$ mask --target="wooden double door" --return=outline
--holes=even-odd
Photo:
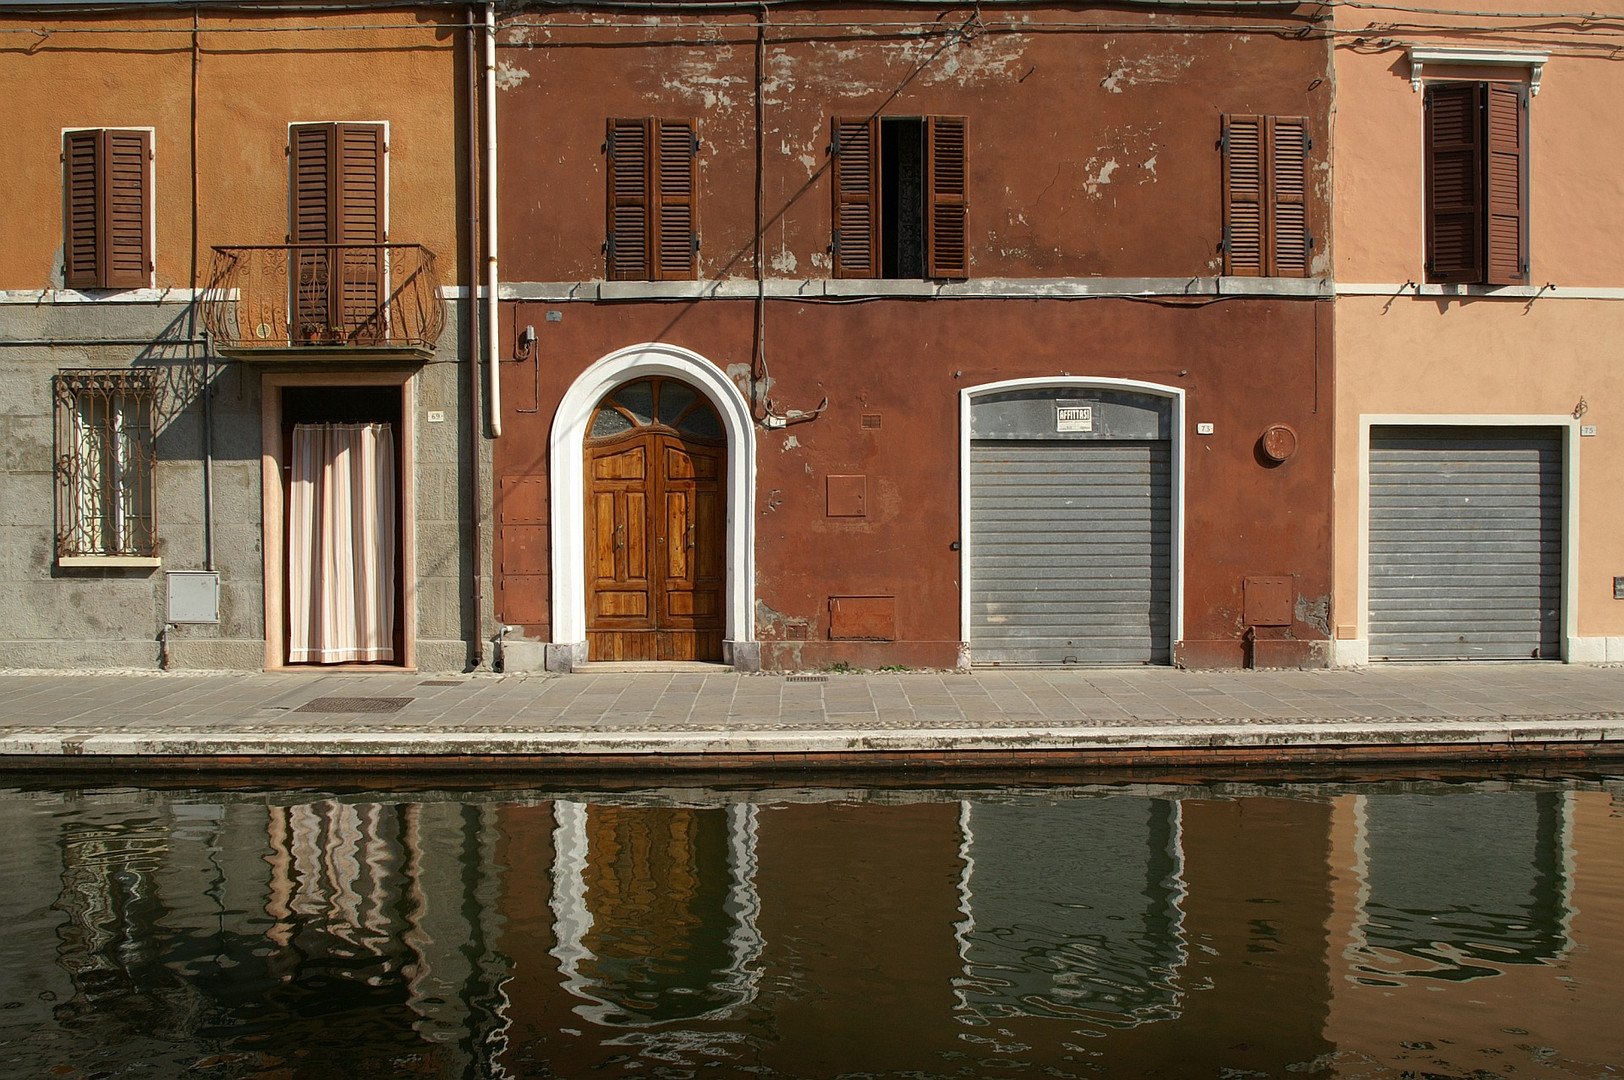
[[[591,660],[721,660],[724,629],[726,440],[719,418],[702,394],[676,380],[650,379],[627,384],[608,394],[596,409],[585,446],[588,646]]]

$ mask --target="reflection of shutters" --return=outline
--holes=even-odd
[[[696,278],[698,239],[694,197],[697,189],[698,143],[695,121],[646,118],[608,120],[606,146],[609,179],[607,235],[608,277],[612,280],[682,280]]]
[[[835,118],[833,122],[834,220],[833,252],[834,273],[837,278],[878,278],[879,230],[878,197],[879,178],[878,123],[876,118],[856,119]]]
[[[300,124],[290,131],[291,231],[295,335],[302,339],[374,340],[384,336],[381,286],[384,232],[383,176],[385,145],[381,124]]]
[[[1223,184],[1225,273],[1231,276],[1306,276],[1309,271],[1309,236],[1307,216],[1308,155],[1310,141],[1306,117],[1227,116],[1223,117]]]
[[[1474,283],[1483,280],[1482,208],[1481,84],[1472,83],[1428,85],[1425,98],[1427,273],[1428,281]]]
[[[139,288],[150,284],[151,133],[137,130],[86,130],[67,132],[64,139],[65,231],[65,285],[75,288]]]
[[[927,277],[961,279],[968,277],[968,266],[965,222],[967,214],[965,164],[966,120],[962,117],[932,117],[928,119],[929,228]]]
[[[1527,284],[1529,280],[1527,237],[1527,87],[1516,84],[1486,84],[1484,91],[1486,110],[1486,275],[1483,280],[1488,284]]]

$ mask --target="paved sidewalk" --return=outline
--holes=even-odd
[[[1420,753],[1458,757],[1624,755],[1624,667],[1480,663],[1395,666],[1320,672],[1191,672],[1166,669],[775,675],[682,671],[592,671],[558,677],[480,674],[435,676],[395,673],[269,674],[0,674],[0,768],[18,768],[60,757],[204,763],[378,762],[382,759],[508,759],[512,764],[651,765],[679,763],[727,766],[834,763],[1033,764],[1054,761],[1345,760]]]

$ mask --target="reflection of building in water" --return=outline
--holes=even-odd
[[[350,1055],[379,1049],[455,1071],[472,1063],[483,1042],[498,1036],[502,971],[486,943],[499,917],[491,809],[463,805],[323,801],[291,805],[167,803],[106,805],[103,824],[87,811],[62,835],[62,890],[57,905],[67,916],[59,962],[71,973],[76,995],[66,1011],[88,1024],[122,1024],[127,1038],[158,1036],[175,1045],[255,1034],[266,1051],[331,1053],[336,1070]]]
[[[1175,978],[1187,959],[1181,904],[1185,896],[1180,807],[1176,801],[1114,794],[1049,805],[966,803],[961,807],[963,869],[960,896],[965,917],[958,934],[965,973],[958,989],[961,1006],[989,1019],[1017,1016],[1083,1017],[1115,1028],[1178,1016],[1182,995]]]
[[[1499,974],[1505,965],[1538,963],[1558,958],[1569,948],[1568,855],[1570,796],[1561,792],[1453,791],[1443,794],[1371,794],[1354,798],[1353,807],[1356,835],[1352,869],[1359,883],[1358,911],[1353,920],[1349,958],[1366,978],[1381,980],[1396,976],[1459,980]]]
[[[713,808],[626,806],[555,801],[553,908],[557,958],[568,992],[586,1001],[574,1011],[595,1024],[636,1027],[676,1020],[719,1016],[755,995],[755,963],[763,946],[756,925],[756,807],[742,803]]]

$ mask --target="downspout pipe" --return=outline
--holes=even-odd
[[[466,349],[468,394],[470,523],[473,564],[471,588],[475,631],[472,636],[472,665],[479,669],[485,662],[483,627],[483,545],[481,477],[483,442],[481,311],[477,286],[480,270],[480,151],[478,147],[480,93],[481,87],[479,31],[480,9],[472,5],[468,10],[468,24],[465,36],[466,164],[467,218],[464,238],[468,283],[464,301],[468,322]]]
[[[498,295],[497,170],[496,85],[496,4],[487,1],[484,12],[484,201],[486,342],[489,410],[491,438],[499,438],[502,433],[499,366]]]

